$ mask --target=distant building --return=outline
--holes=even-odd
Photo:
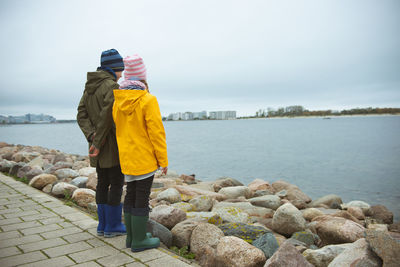
[[[202,111],[200,112],[193,112],[193,119],[196,119],[194,120],[198,119],[200,120],[207,119],[207,111]]]
[[[6,117],[4,116],[0,116],[0,123],[5,124],[14,124],[33,123],[51,123],[56,122],[56,118],[53,117],[49,115],[42,114],[36,115],[38,114],[25,114],[27,115],[17,116],[10,116]]]
[[[210,112],[210,119],[223,120],[236,119],[236,111],[214,111]]]
[[[199,112],[189,112],[179,113],[181,112],[176,113],[172,113],[168,115],[167,120],[175,120],[173,121],[180,120],[202,120],[207,119],[207,111],[203,111]],[[221,120],[232,119],[236,119],[236,111],[215,111],[209,113],[209,119],[216,119]]]

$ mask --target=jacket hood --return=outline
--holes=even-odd
[[[133,112],[139,105],[140,99],[148,93],[146,90],[124,90],[118,89],[120,90],[114,90],[114,108],[118,109],[124,113],[129,114]]]
[[[111,80],[115,81],[115,79],[113,75],[112,74],[105,71],[98,71],[94,72],[88,72],[87,75],[87,81],[85,85],[85,89],[89,94],[93,94],[101,85],[105,80]]]

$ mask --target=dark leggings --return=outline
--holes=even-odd
[[[124,202],[124,208],[125,210],[133,208],[145,208],[147,209],[149,205],[149,198],[151,190],[152,183],[154,178],[154,174],[151,177],[141,180],[129,182],[127,184],[127,190]]]
[[[121,204],[121,198],[124,182],[124,176],[121,171],[120,165],[109,168],[103,168],[97,167],[96,169],[98,177],[98,181],[96,189],[96,204],[108,204],[114,206]]]

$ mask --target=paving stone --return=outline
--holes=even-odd
[[[63,245],[57,247],[49,248],[42,251],[51,258],[69,254],[85,250],[94,248],[87,243],[82,241],[80,242],[79,242],[71,244]]]
[[[99,222],[95,220],[90,218],[90,219],[83,220],[81,221],[77,221],[73,222],[75,225],[81,228],[87,230],[85,229],[90,229],[96,226],[97,228],[98,223]]]
[[[93,238],[86,241],[86,242],[93,246],[94,247],[100,247],[106,245],[106,243],[105,243],[101,240],[98,238]]]
[[[67,242],[60,238],[56,238],[54,239],[50,239],[28,244],[21,245],[17,246],[24,251],[22,252],[28,252],[45,249],[47,248],[54,247],[62,245],[67,244]]]
[[[23,221],[32,221],[36,220],[45,219],[58,216],[56,214],[49,212],[44,213],[36,214],[32,215],[28,215],[20,217]]]
[[[0,226],[12,224],[24,222],[19,218],[11,218],[9,219],[1,219],[0,222]]]
[[[50,209],[55,208],[59,208],[65,205],[64,204],[62,201],[48,201],[50,202],[41,203],[41,205],[45,206],[43,207],[52,208]]]
[[[15,255],[21,254],[21,252],[18,248],[14,246],[15,247],[11,247],[0,249],[0,258],[2,258]]]
[[[81,221],[90,219],[94,220],[92,218],[87,215],[77,212],[73,213],[71,213],[60,215],[66,219],[71,221],[72,222]]]
[[[130,252],[134,258],[138,259],[142,262],[146,262],[145,263],[149,261],[164,257],[166,256],[166,254],[157,249],[151,249],[140,252],[136,252],[134,253]]]
[[[90,261],[90,262],[81,263],[81,264],[74,265],[74,267],[94,267],[103,266],[99,264],[94,261]]]
[[[7,207],[11,209],[13,208],[17,208],[22,207],[20,208],[25,208],[35,205],[37,205],[37,203],[29,203],[19,202],[21,203],[16,203],[8,205],[4,205]]]
[[[137,261],[133,258],[123,253],[120,253],[118,254],[102,258],[96,261],[99,263],[104,266],[110,267],[123,265],[128,263],[135,262]]]
[[[77,211],[77,210],[70,207],[64,205],[64,206],[56,208],[52,208],[52,211],[62,216],[69,213],[76,213]]]
[[[148,265],[145,265],[137,261],[138,262],[135,262],[125,265],[125,267],[143,267]]]
[[[42,236],[46,239],[54,238],[72,234],[77,233],[81,233],[83,232],[82,229],[75,227],[69,227],[71,228],[67,228],[59,230],[46,232],[42,233],[41,236]]]
[[[22,237],[22,234],[17,231],[9,231],[11,232],[6,232],[0,233],[0,240],[4,241],[5,239],[14,238]]]
[[[76,242],[88,240],[93,238],[93,235],[90,234],[86,232],[81,232],[83,233],[79,233],[70,235],[63,236],[63,239],[70,243],[76,243]]]
[[[40,260],[47,259],[47,257],[42,253],[37,251],[35,252],[27,253],[19,255],[3,258],[0,259],[0,266],[5,267],[22,265],[23,264],[35,262]]]
[[[53,258],[49,259],[23,265],[20,266],[23,267],[21,266],[27,267],[34,267],[53,266],[61,267],[66,266],[70,266],[75,264],[72,260],[65,256],[61,256],[63,257]]]
[[[3,215],[7,218],[14,218],[24,216],[30,215],[41,214],[37,211],[33,210],[28,211],[24,211],[21,209],[12,209],[12,211]]]
[[[73,259],[75,262],[80,263],[87,261],[96,260],[94,259],[98,260],[101,258],[117,254],[120,252],[109,246],[101,246],[103,247],[98,247],[84,251],[71,254],[69,254],[69,257]]]
[[[38,222],[35,221],[31,222],[26,222],[9,225],[2,226],[3,231],[8,231],[24,229],[29,229],[29,228],[41,226],[42,225]]]
[[[181,261],[178,259],[171,257],[169,257],[167,256],[162,258],[156,259],[145,263],[150,267],[157,267],[161,266],[166,267],[190,267],[190,265]]]
[[[40,233],[44,233],[55,230],[59,229],[63,229],[57,224],[52,224],[48,225],[44,225],[37,227],[30,228],[21,230],[21,231],[24,235],[28,235]]]
[[[57,224],[59,225],[63,228],[75,227],[75,225],[69,222],[64,219],[63,219],[64,221],[60,223]]]
[[[58,217],[50,217],[52,218],[42,219],[37,220],[44,225],[56,223],[60,225],[60,223],[66,222],[65,221],[65,219]]]
[[[126,247],[126,235],[121,235],[123,236],[119,236],[111,238],[107,238],[101,239],[108,244],[109,244],[118,249],[125,249]]]
[[[0,214],[4,214],[6,218],[12,218],[5,215],[7,214],[13,214],[18,213],[22,211],[20,208],[8,209],[9,208],[1,210],[0,209]],[[19,216],[15,216],[13,217],[17,217]]]
[[[10,247],[13,246],[24,244],[32,243],[33,242],[37,242],[43,240],[43,239],[41,236],[37,235],[28,235],[30,236],[25,236],[18,238],[16,238],[8,239],[7,242],[0,242],[0,248]]]

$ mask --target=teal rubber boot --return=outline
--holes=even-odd
[[[129,208],[125,208],[124,206],[124,221],[126,228],[126,248],[131,248],[132,238],[132,228],[131,223],[132,219],[132,215]],[[146,235],[148,238],[152,238],[152,234],[148,232],[147,231]]]
[[[148,219],[149,219],[148,214],[148,209],[134,208],[136,209],[132,209],[131,228],[132,233],[131,252],[139,252],[148,249],[156,248],[160,246],[160,242],[159,238],[149,237],[146,232],[146,228]]]

